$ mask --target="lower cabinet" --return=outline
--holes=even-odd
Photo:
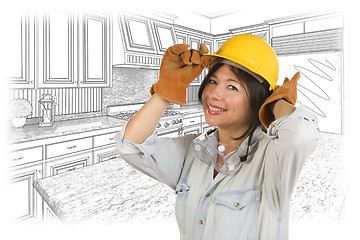
[[[29,164],[16,167],[12,168],[10,178],[8,183],[6,187],[6,194],[4,194],[8,199],[11,204],[7,207],[7,217],[10,221],[19,222],[34,223],[38,222],[42,220],[42,198],[33,187],[33,183],[37,180],[43,177],[42,167],[42,163],[38,163],[36,164]]]
[[[74,155],[66,156],[55,158],[51,160],[47,160],[45,163],[45,177],[47,177],[75,170],[92,164],[92,151],[87,151],[87,152]]]
[[[97,163],[107,161],[113,159],[120,158],[115,149],[114,135],[119,129],[115,128],[104,131],[95,132],[91,135],[87,133],[75,134],[56,138],[46,139],[16,144],[10,146],[5,158],[9,168],[6,185],[3,194],[4,201],[9,202],[6,213],[1,213],[8,221],[31,225],[42,221],[49,222],[60,222],[56,216],[33,186],[34,182],[43,178],[65,173]]]
[[[94,149],[94,164],[114,159],[119,159],[121,158],[119,154],[116,152],[115,148],[115,144],[112,144],[105,147]]]
[[[183,135],[194,134],[200,134],[201,132],[201,125],[196,125],[198,126],[194,126],[186,128],[183,129]]]

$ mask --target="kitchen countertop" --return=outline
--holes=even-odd
[[[120,127],[124,125],[125,121],[113,117],[107,116],[100,116],[96,117],[93,117],[60,121],[55,122],[52,126],[44,127],[40,127],[36,124],[30,125],[26,125],[21,128],[15,128],[11,127],[8,133],[8,143],[13,144],[27,142],[32,141],[73,134],[87,132],[89,131],[105,129],[115,127]]]
[[[174,215],[174,210],[175,192],[167,186],[158,182],[133,168],[120,158],[118,158],[96,164],[69,172],[42,179],[35,182],[34,186],[61,221],[66,224],[79,222],[83,223],[90,222],[105,223],[127,221],[147,221],[157,219],[168,219]]]
[[[89,117],[76,119],[57,121],[52,126],[44,127],[40,127],[36,124],[26,125],[20,128],[15,128],[11,126],[8,127],[9,130],[8,135],[8,144],[14,144],[38,140],[67,135],[86,132],[96,130],[98,130],[115,127],[120,127],[124,125],[126,121],[116,118],[109,116],[97,116],[93,117]],[[188,115],[195,113],[202,113],[202,107],[199,105],[192,105],[179,108],[169,109],[169,111],[179,111],[185,118],[187,114]]]
[[[65,223],[85,222],[92,221],[106,223],[124,221],[136,221],[149,222],[157,220],[175,219],[174,207],[175,201],[174,191],[167,186],[134,169],[121,159],[114,159],[70,172],[35,181],[35,187],[59,218]],[[341,144],[343,136],[335,134],[321,133],[321,139],[318,147],[309,157],[300,176],[295,188],[291,203],[290,218],[292,222],[314,221],[319,222],[325,221],[335,223],[340,218],[349,178],[344,167],[344,160],[341,155]]]

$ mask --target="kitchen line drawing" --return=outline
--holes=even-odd
[[[347,103],[346,80],[344,76],[344,16],[338,12],[307,13],[264,20],[252,25],[243,26],[240,21],[238,27],[215,33],[179,24],[181,17],[174,14],[154,11],[141,13],[124,12],[51,11],[43,12],[20,12],[11,19],[12,36],[9,40],[16,53],[8,73],[12,78],[8,80],[7,98],[9,102],[24,98],[28,103],[17,105],[14,109],[25,112],[26,124],[16,128],[9,123],[9,151],[7,157],[10,167],[8,191],[13,201],[8,215],[14,223],[62,222],[69,224],[80,222],[116,223],[137,220],[150,222],[154,219],[174,219],[175,193],[127,165],[116,152],[113,136],[150,96],[149,87],[157,81],[162,55],[170,45],[185,43],[196,49],[204,42],[211,53],[215,52],[227,38],[240,33],[250,33],[262,37],[273,47],[279,58],[280,70],[278,85],[287,77],[291,78],[296,71],[302,72],[298,90],[298,103],[304,104],[318,115],[321,140],[318,149],[309,157],[293,195],[291,219],[294,223],[308,220],[338,222],[345,214],[343,204],[349,179],[343,169],[341,158],[341,137],[347,133]],[[197,91],[206,73],[206,69],[187,89],[187,106],[171,104],[159,122],[157,130],[159,135],[169,137],[203,132],[210,128],[204,121],[202,109],[197,100]]]

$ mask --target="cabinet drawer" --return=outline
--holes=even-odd
[[[115,143],[114,136],[116,133],[117,132],[114,132],[106,134],[95,136],[94,137],[94,146],[95,148],[101,146],[103,146]]]
[[[52,176],[55,175],[71,171],[84,167],[88,165],[88,158],[84,158],[82,159],[78,159],[78,160],[73,162],[69,162],[65,164],[62,164],[51,166],[49,171]]]
[[[42,146],[40,146],[36,147],[27,149],[23,149],[16,151],[10,152],[8,156],[8,159],[10,159],[10,164],[11,166],[15,166],[24,164],[32,162],[39,161],[43,159]]]
[[[183,119],[183,125],[184,127],[193,125],[201,123],[201,119],[200,116],[196,116],[196,117],[187,118]]]
[[[78,139],[64,142],[47,145],[46,146],[46,158],[48,159],[50,158],[68,154],[88,149],[92,148],[92,137],[87,137],[89,138]]]
[[[47,177],[55,175],[62,173],[68,172],[91,165],[92,163],[92,153],[91,151],[87,151],[87,152],[76,155],[69,157],[64,157],[56,158],[45,163],[45,170],[46,168],[45,176]]]
[[[201,132],[201,126],[196,126],[198,127],[194,127],[184,128],[183,133],[184,136],[190,134],[200,134]]]

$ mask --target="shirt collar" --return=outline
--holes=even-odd
[[[238,149],[236,153],[235,153],[228,159],[228,163],[234,166],[234,167],[240,163],[240,157],[242,157],[246,155],[249,140],[250,136],[248,136],[241,144]],[[260,129],[262,128],[258,127],[254,130],[251,140],[249,148],[248,155],[251,155],[257,142],[264,138],[267,135]],[[218,141],[218,129],[217,129],[208,136],[215,141]]]

